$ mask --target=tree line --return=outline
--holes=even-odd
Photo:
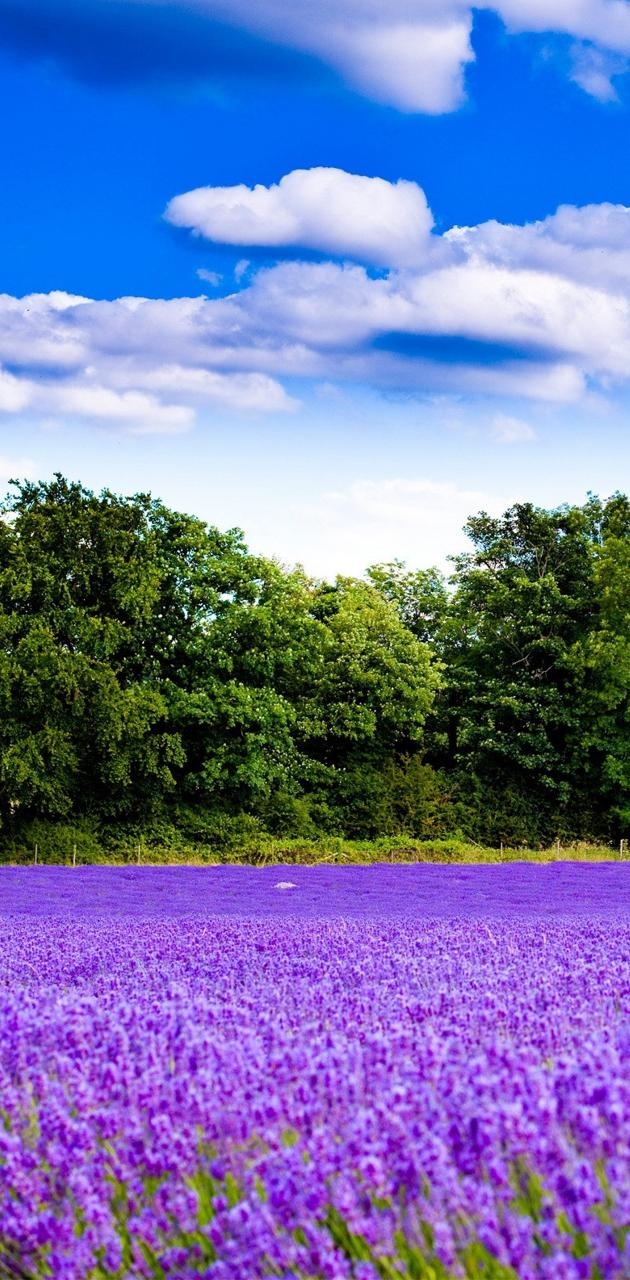
[[[470,549],[452,560],[452,574],[411,569],[398,561],[370,567],[362,579],[339,577],[332,584],[250,552],[239,529],[220,531],[145,494],[128,497],[90,491],[58,474],[51,482],[13,482],[0,512],[0,842],[69,822],[102,835],[216,842],[254,831],[312,838],[328,833],[360,838],[402,834],[422,839],[455,835],[482,843],[545,844],[556,838],[616,839],[630,829],[630,502],[623,494],[548,511],[520,502],[498,517],[478,513],[466,523]]]

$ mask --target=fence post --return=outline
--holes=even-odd
[[[628,844],[628,839],[620,839],[619,848],[619,853],[620,859],[623,859],[626,853]]]
[[[72,863],[73,867],[76,867],[76,857],[77,847],[75,842],[73,845],[73,856]]]
[[[34,859],[35,865],[38,865],[38,844],[36,841],[34,851]]]

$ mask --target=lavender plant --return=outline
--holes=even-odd
[[[235,1280],[351,1280],[610,1280],[630,1274],[630,929],[627,867],[605,864],[568,867],[399,868],[291,868],[292,890],[277,890],[278,869],[6,869],[0,875],[0,1276],[5,1280]]]

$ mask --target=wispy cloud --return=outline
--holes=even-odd
[[[505,414],[496,414],[492,422],[491,433],[494,439],[500,443],[509,445],[514,444],[528,443],[534,441],[537,437],[537,433],[529,423],[519,418]]]
[[[327,493],[300,513],[301,536],[308,549],[304,558],[324,575],[340,571],[359,573],[372,563],[401,557],[411,565],[424,566],[434,564],[448,570],[448,557],[464,549],[467,543],[462,529],[469,516],[483,509],[498,515],[512,500],[509,494],[497,494],[422,477],[391,477],[380,480],[358,479],[343,489]]]
[[[603,103],[618,102],[618,94],[613,80],[627,72],[629,66],[628,57],[615,54],[590,44],[575,44],[571,51],[571,73],[570,78],[588,94]]]
[[[198,278],[204,282],[208,283],[214,288],[218,288],[222,280],[222,275],[215,271],[204,268],[198,268],[196,272]]]
[[[22,456],[9,457],[3,453],[0,457],[0,480],[7,481],[11,479],[33,479],[37,473],[37,468],[35,463],[30,457]]]

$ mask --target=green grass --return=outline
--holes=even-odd
[[[492,864],[525,861],[536,863],[567,861],[595,862],[620,859],[619,850],[611,845],[582,842],[556,842],[546,849],[507,846],[491,848],[458,838],[421,840],[400,836],[366,840],[352,840],[339,837],[324,837],[316,839],[274,837],[270,835],[259,835],[225,849],[217,848],[208,843],[183,843],[173,846],[147,840],[126,843],[120,840],[112,849],[94,840],[77,842],[76,863],[82,865],[126,865],[139,862],[144,865],[318,865],[354,865],[384,863]],[[54,839],[51,832],[50,845],[45,838],[38,844],[38,861],[50,865],[72,864],[74,844],[68,839]],[[0,862],[16,865],[27,865],[35,862],[35,851],[32,842],[15,840],[0,850]]]

